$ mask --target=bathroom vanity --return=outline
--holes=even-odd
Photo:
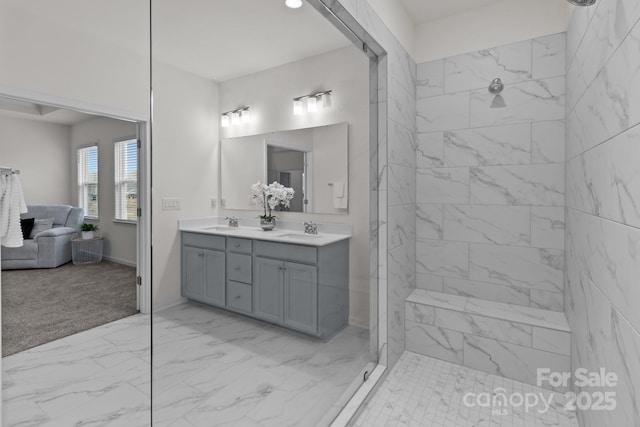
[[[349,274],[349,235],[335,234],[311,235],[289,230],[264,231],[247,227],[233,228],[218,226],[181,227],[181,255],[182,259],[181,286],[182,296],[191,300],[232,311],[324,339],[331,337],[348,324],[349,302],[348,278]]]

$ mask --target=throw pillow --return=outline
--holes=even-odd
[[[43,231],[45,231],[51,229],[53,225],[54,218],[50,218],[46,219],[35,219],[33,228],[30,235],[30,238],[33,238],[38,234]]]
[[[30,237],[31,232],[34,226],[34,218],[25,218],[20,220],[23,239],[29,239]]]

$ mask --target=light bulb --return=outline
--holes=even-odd
[[[290,8],[298,8],[302,6],[302,0],[285,0],[285,5]]]
[[[312,96],[307,99],[307,111],[310,112],[316,112],[317,110],[317,98],[314,96]]]
[[[240,122],[240,116],[238,112],[233,112],[231,115],[231,121],[232,125],[238,125]]]
[[[303,113],[303,107],[302,100],[297,99],[299,100],[293,100],[293,111],[294,115],[299,115]]]
[[[331,94],[330,92],[322,95],[322,109],[326,109],[331,107]]]
[[[251,115],[249,109],[244,109],[246,110],[242,110],[241,114],[242,122],[245,123],[249,123],[251,120]]]
[[[221,126],[224,128],[229,127],[230,123],[230,119],[228,115],[227,114],[223,114],[221,117]]]

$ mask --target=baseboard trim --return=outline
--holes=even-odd
[[[121,264],[131,267],[137,267],[137,263],[113,257],[107,256],[103,256],[103,260],[104,260]]]
[[[162,306],[153,307],[152,313],[155,313],[159,311],[163,310],[179,305],[186,303],[189,300],[186,298],[180,298],[180,299],[161,305]]]

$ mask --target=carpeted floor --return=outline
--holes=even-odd
[[[136,300],[135,268],[107,261],[92,264],[76,265],[69,263],[55,269],[11,270],[2,271],[2,357],[6,356],[137,313]]]

